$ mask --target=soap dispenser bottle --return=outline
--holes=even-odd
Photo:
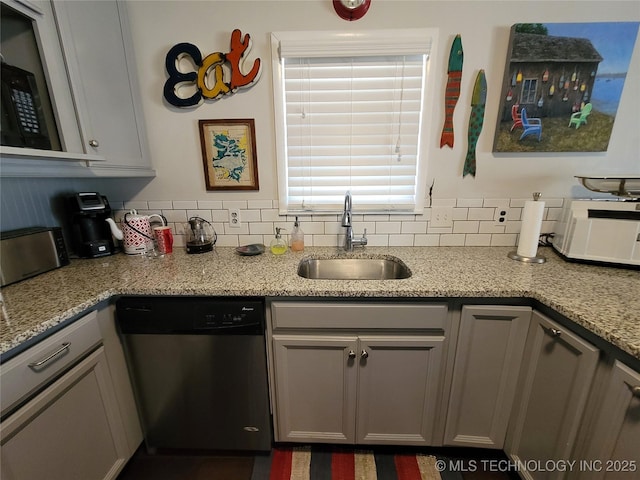
[[[276,233],[275,238],[271,241],[270,246],[271,253],[275,255],[280,255],[286,253],[287,249],[287,245],[285,241],[281,237],[280,233],[283,228],[276,227],[275,229]]]
[[[292,251],[304,251],[304,233],[299,225],[298,216],[295,217],[294,227],[290,236],[290,247]]]

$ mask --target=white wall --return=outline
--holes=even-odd
[[[578,185],[573,175],[623,173],[640,174],[640,47],[636,44],[608,151],[604,153],[526,154],[492,154],[492,147],[510,28],[514,23],[544,22],[640,21],[640,4],[636,1],[414,1],[374,0],[365,18],[354,22],[343,21],[334,13],[331,0],[284,1],[136,1],[128,3],[151,151],[158,176],[129,201],[174,200],[276,200],[277,192],[269,32],[284,30],[347,30],[413,27],[436,27],[440,33],[438,50],[434,59],[437,79],[436,108],[429,117],[428,184],[435,178],[434,199],[476,198],[524,198],[534,191],[541,191],[545,197],[588,196],[589,192]],[[215,52],[228,52],[231,32],[236,28],[251,35],[254,44],[248,59],[261,58],[263,63],[262,77],[252,88],[216,101],[208,101],[194,109],[177,109],[164,101],[162,91],[166,76],[164,65],[166,52],[177,43],[188,42],[197,46],[204,55]],[[198,119],[225,119],[230,118],[255,118],[260,192],[207,192],[204,183],[198,128]],[[440,149],[438,141],[444,116],[442,95],[444,91],[448,54],[453,36],[458,33],[462,36],[465,57],[462,90],[454,118],[457,137],[454,149]],[[463,161],[466,151],[466,133],[473,79],[480,68],[485,69],[489,87],[484,127],[477,148],[477,176],[462,178]]]

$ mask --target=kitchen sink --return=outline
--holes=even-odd
[[[371,280],[404,279],[411,277],[411,270],[399,259],[386,257],[384,258],[307,258],[300,261],[298,268],[298,275],[305,278],[314,279],[353,280]]]

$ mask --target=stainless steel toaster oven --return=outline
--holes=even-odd
[[[22,229],[0,232],[0,286],[11,284],[68,264],[69,260],[61,228],[57,227],[50,228],[44,227],[32,227]]]

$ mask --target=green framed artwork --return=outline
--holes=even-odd
[[[206,190],[259,190],[257,162],[255,143],[255,123],[253,119],[233,119],[229,120],[199,120],[200,137],[206,186]]]

